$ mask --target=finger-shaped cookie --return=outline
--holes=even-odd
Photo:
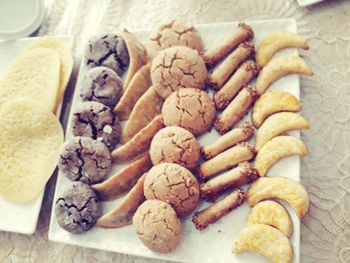
[[[256,150],[259,151],[264,144],[271,139],[277,136],[289,132],[287,131],[296,130],[308,129],[310,126],[308,122],[300,115],[295,113],[289,112],[281,112],[272,115],[265,120],[258,130],[256,134]]]
[[[152,139],[157,132],[164,127],[163,121],[161,115],[159,115],[152,120],[148,125],[141,130],[130,140],[125,144],[112,152],[112,158],[113,162],[120,163],[127,162],[132,160],[149,150]]]
[[[308,154],[307,148],[303,142],[298,138],[291,136],[277,136],[272,139],[266,143],[264,145],[258,152],[255,159],[255,167],[258,171],[260,176],[265,176],[268,169],[281,159],[293,155],[297,155],[304,156]]]
[[[206,228],[210,224],[215,222],[235,208],[239,206],[244,202],[245,198],[245,194],[243,190],[239,188],[233,190],[230,194],[203,210],[195,213],[192,219],[192,221],[195,225],[198,230],[202,230]]]
[[[249,252],[258,253],[263,255],[274,263],[291,263],[293,258],[293,251],[292,246],[289,239],[280,231],[272,226],[260,224],[248,226],[241,230],[234,242],[232,250],[232,253],[239,254],[237,253]]]
[[[283,111],[297,112],[301,110],[301,104],[299,100],[293,95],[287,92],[281,90],[275,89],[265,93],[261,96],[259,98],[255,103],[253,109],[252,118],[252,122],[254,126],[258,128],[263,122],[267,117],[275,113]]]
[[[121,98],[119,102],[114,109],[114,111],[121,122],[128,119],[133,108],[134,108],[135,104],[140,98],[152,85],[150,75],[150,64],[146,64],[139,69],[132,78],[127,88]]]
[[[248,161],[252,159],[255,155],[255,151],[254,147],[245,142],[238,144],[219,154],[213,158],[204,162],[199,166],[198,170],[200,177],[204,179],[209,177],[224,170],[228,169],[244,161]]]
[[[120,228],[124,226],[132,224],[132,218],[135,213],[137,209],[145,200],[143,189],[144,182],[145,178],[144,174],[137,182],[135,186],[131,190],[119,204],[113,209],[107,213],[103,215],[97,220],[96,225],[97,227],[106,228]]]
[[[248,57],[254,53],[254,45],[250,42],[241,43],[229,56],[228,55],[225,59],[219,66],[215,68],[213,72],[208,78],[208,83],[216,89],[220,89],[231,75],[238,67],[241,63],[247,59]]]
[[[310,201],[306,190],[302,184],[291,179],[283,177],[261,177],[253,183],[249,188],[247,194],[247,198],[248,202],[251,207],[255,205],[259,202],[263,200],[275,198],[283,200],[287,202],[294,210],[301,220],[306,214],[309,208]]]
[[[286,31],[279,31],[270,34],[264,37],[258,47],[256,54],[256,59],[257,63],[261,68],[267,65],[273,55],[278,51],[282,49],[289,48],[301,48],[306,50],[309,49],[309,46],[305,39],[298,34]]]
[[[248,111],[250,107],[255,101],[257,97],[256,90],[249,86],[242,89],[238,94],[230,103],[215,122],[215,129],[221,134],[228,132],[239,120],[243,118]]]
[[[248,60],[242,64],[226,83],[219,91],[215,93],[213,99],[216,109],[224,109],[242,88],[248,84],[253,77],[257,75],[259,71],[257,66],[254,61]]]
[[[279,57],[272,60],[263,68],[258,76],[256,83],[256,88],[259,95],[262,95],[268,88],[272,83],[286,75],[291,74],[303,74],[309,76],[313,75],[313,73],[302,57],[294,55],[288,55],[286,56]]]
[[[247,226],[258,224],[263,224],[272,226],[280,230],[284,234],[288,237],[291,237],[293,230],[293,224],[289,215],[285,208],[280,204],[278,202],[270,200],[265,200],[267,201],[262,201],[256,204],[251,210],[248,215],[247,222]]]
[[[242,162],[236,167],[231,170],[219,175],[200,185],[201,195],[204,198],[210,200],[214,198],[219,194],[233,187],[238,187],[245,184],[250,183],[256,180],[259,176],[255,168],[248,162]]]
[[[224,41],[213,48],[205,52],[204,56],[204,60],[207,66],[208,67],[212,67],[219,61],[224,57],[226,56],[235,48],[241,43],[253,39],[254,35],[254,33],[251,27],[241,22],[238,26],[228,38]]]
[[[136,160],[121,170],[111,177],[101,183],[93,185],[92,186],[97,196],[100,201],[108,201],[116,199],[119,196],[125,193],[131,189],[136,183],[139,178],[152,167],[152,163],[148,154],[145,155]]]
[[[202,150],[205,160],[210,159],[220,153],[232,146],[240,142],[248,140],[254,133],[254,129],[252,125],[249,123],[242,123],[236,128],[221,136],[211,144],[203,147]]]
[[[121,143],[123,144],[127,142],[132,138],[142,129],[152,121],[157,115],[161,114],[161,111],[164,100],[159,96],[153,87],[150,87],[140,98],[136,103],[123,130],[121,138]]]
[[[126,90],[129,86],[129,83],[133,77],[136,72],[144,65],[148,63],[149,60],[147,52],[142,43],[138,41],[136,37],[131,33],[127,30],[125,28],[121,34],[125,42],[129,55],[130,59],[129,66],[124,82],[124,87]]]

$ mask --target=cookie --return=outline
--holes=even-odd
[[[188,88],[184,89],[180,89],[169,96],[164,103],[162,110],[163,119],[166,126],[179,126],[184,128],[192,132],[195,136],[200,135],[209,130],[216,116],[216,111],[213,103],[207,93],[198,89]]]
[[[89,137],[101,141],[111,150],[115,147],[119,140],[121,135],[121,127],[120,123],[118,119],[113,113],[110,108],[98,102],[92,101],[87,102],[83,102],[80,108],[73,114],[72,123],[72,128],[74,136],[78,136]]]
[[[102,67],[98,67],[90,69],[84,79],[80,95],[83,101],[96,101],[106,105],[110,107],[114,107],[119,100],[123,92],[123,85],[122,81],[118,75],[112,70],[106,67],[100,66]]]
[[[170,126],[162,129],[155,135],[151,143],[150,150],[150,155],[152,162],[154,165],[165,162],[176,163],[185,167],[191,169],[196,167],[200,158],[200,146],[194,136],[188,131],[182,128],[174,126]]]
[[[151,168],[146,175],[144,185],[144,194],[146,199],[151,200],[155,199],[164,201],[170,204],[175,210],[179,216],[185,216],[192,212],[196,207],[199,201],[200,193],[198,182],[191,172],[185,168],[175,163],[161,163]]]
[[[138,208],[133,218],[133,224],[136,230],[136,232],[143,244],[153,251],[161,253],[166,253],[175,249],[179,244],[181,240],[182,229],[180,220],[178,218],[175,211],[168,203],[158,200],[147,200]]]
[[[195,88],[202,89],[204,86],[205,80],[207,76],[207,70],[203,60],[196,50],[182,46],[176,46],[160,51],[158,54],[153,60],[151,66],[151,78],[153,86],[158,94],[165,99],[173,92],[181,88]]]
[[[95,223],[100,214],[100,206],[98,202],[97,203],[97,198],[92,188],[85,184],[80,182],[74,182],[58,197],[55,203],[55,213],[58,223],[61,227],[67,231],[72,233],[77,234],[84,232],[90,229]]]
[[[149,44],[154,53],[167,48],[174,46],[186,46],[196,50],[200,53],[204,52],[203,51],[203,43],[201,38],[199,34],[193,26],[182,22],[178,20],[173,20],[159,26],[155,31],[151,34]]]
[[[66,142],[63,147],[58,164],[59,169],[70,179],[74,181],[80,181],[89,184],[99,182],[104,179],[110,170],[111,166],[111,156],[107,147],[102,143],[87,137],[76,137],[71,140]]]
[[[105,66],[114,70],[118,75],[122,75],[128,66],[129,64],[129,55],[124,39],[118,35],[106,35],[92,38],[89,42],[87,47],[85,51],[85,59],[87,67]]]

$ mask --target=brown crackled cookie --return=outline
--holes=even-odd
[[[64,229],[72,233],[77,234],[84,232],[90,229],[95,223],[101,212],[100,206],[98,202],[97,203],[97,198],[92,188],[85,184],[80,182],[74,182],[59,196],[55,203],[55,212],[58,224]]]
[[[162,113],[165,126],[179,126],[184,128],[190,131],[195,135],[199,135],[209,130],[216,116],[216,112],[214,104],[206,92],[197,89],[189,88],[184,89],[180,89],[169,96],[164,103],[162,109]]]
[[[181,88],[195,88],[202,89],[204,86],[205,80],[207,76],[207,70],[203,60],[196,50],[182,46],[176,46],[165,49],[159,52],[157,56],[153,59],[151,67],[151,78],[153,86],[158,94],[165,99],[173,92]]]
[[[161,253],[166,253],[175,249],[179,244],[181,240],[182,228],[181,223],[174,210],[168,203],[158,200],[146,200],[137,210],[133,218],[133,224],[136,230],[138,236],[145,246],[147,246],[150,250]]]
[[[169,126],[162,129],[155,135],[151,143],[150,150],[150,155],[152,162],[154,165],[165,162],[177,163],[189,169],[195,168],[197,165],[200,158],[200,146],[194,136],[188,131],[180,127],[173,126]]]
[[[80,181],[84,183],[90,184],[99,182],[104,179],[110,170],[111,166],[111,156],[109,150],[102,142],[86,137],[74,137],[73,139],[66,142],[63,147],[58,164],[59,169],[70,179],[74,181]]]
[[[154,199],[165,201],[170,204],[175,210],[179,216],[185,216],[192,212],[196,207],[198,203],[200,195],[199,185],[196,179],[190,171],[180,165],[173,163],[161,163],[151,168],[147,173],[144,184],[144,193],[147,200]]]
[[[129,64],[129,54],[124,39],[118,35],[114,35],[110,34],[110,35],[97,36],[90,39],[87,47],[85,51],[85,59],[87,67],[105,66],[115,71],[118,75],[122,75],[128,66]]]
[[[110,107],[114,107],[119,100],[122,94],[123,90],[123,85],[121,80],[117,73],[110,69],[106,67],[101,66],[89,70],[84,80],[80,95],[83,101],[96,101],[104,104]]]
[[[74,136],[80,136],[89,137],[96,140],[101,141],[111,150],[113,149],[118,142],[120,138],[121,132],[121,126],[118,119],[114,114],[109,107],[101,103],[93,101],[88,101],[82,103],[81,107],[73,114],[72,123],[72,128]]]
[[[193,26],[178,20],[173,20],[159,26],[150,36],[150,46],[151,50],[155,53],[161,50],[174,46],[186,46],[196,50],[200,53],[204,52],[203,51],[203,43],[201,38],[199,34]]]

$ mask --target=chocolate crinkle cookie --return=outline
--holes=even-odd
[[[78,136],[89,137],[95,139],[104,143],[111,151],[115,146],[119,141],[121,134],[121,127],[120,123],[118,119],[108,106],[98,102],[92,101],[88,101],[82,103],[81,107],[73,114],[72,123],[72,127],[74,136]]]
[[[101,209],[96,196],[92,188],[89,186],[80,182],[74,182],[59,196],[55,203],[55,213],[57,220],[58,224],[64,229],[71,233],[78,234],[86,231],[90,229],[95,223],[101,212]]]
[[[110,69],[106,67],[101,66],[89,70],[84,80],[80,95],[83,101],[96,101],[104,104],[110,107],[114,107],[117,103],[122,95],[123,89],[123,85],[122,81],[117,73]]]
[[[105,66],[114,70],[118,75],[122,75],[128,66],[129,64],[129,54],[124,40],[121,36],[109,34],[101,37],[95,37],[91,39],[88,44],[87,48],[85,52],[85,58],[87,66],[92,67],[101,66]]]
[[[90,184],[102,181],[111,169],[111,155],[107,147],[102,142],[86,137],[75,137],[64,144],[60,157],[58,165],[59,169],[70,179],[74,181],[80,181],[84,183]]]

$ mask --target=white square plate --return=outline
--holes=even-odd
[[[182,262],[214,262],[218,263],[231,262],[239,263],[244,262],[268,262],[264,257],[254,254],[233,255],[230,250],[234,239],[238,233],[245,225],[247,215],[250,209],[248,205],[244,204],[213,224],[203,231],[196,230],[191,220],[192,214],[183,220],[183,239],[179,247],[173,252],[166,254],[155,253],[147,249],[137,237],[132,225],[118,229],[104,229],[94,228],[83,234],[78,235],[70,234],[58,226],[53,208],[50,225],[49,239],[55,241],[81,246],[152,258]],[[230,34],[237,25],[236,21],[231,23],[200,25],[196,26],[203,39],[206,49],[211,48]],[[254,44],[257,45],[266,34],[281,30],[296,32],[296,20],[282,20],[251,21],[246,23],[253,27],[255,34]],[[291,178],[299,181],[300,173],[300,162],[299,157],[293,156],[279,162],[269,171],[269,175],[279,175]],[[277,88],[289,91],[299,98],[299,77],[295,75],[290,75],[274,83],[271,88]],[[299,262],[300,228],[299,220],[293,211],[288,206],[294,225],[294,234],[291,240],[294,250],[294,263]],[[77,84],[70,116],[80,103],[79,93],[82,83],[82,78],[85,68],[82,63]],[[65,186],[71,183],[63,174],[59,172],[54,200],[56,200],[59,194]],[[202,136],[198,139],[202,145],[208,144],[219,136],[213,129],[211,132]],[[144,42],[149,38],[150,30],[132,32],[140,41]],[[103,211],[106,212],[112,209],[122,198],[115,201],[103,203]],[[286,49],[276,55],[297,54],[297,49]],[[68,121],[66,139],[72,138],[70,120]],[[202,209],[209,204],[202,201],[198,209]],[[111,175],[122,167],[114,166]],[[246,118],[241,121],[250,121],[250,113]],[[292,134],[299,137],[298,131]]]
[[[6,200],[0,196],[0,230],[6,231],[15,232],[26,234],[33,234],[35,231],[41,206],[45,188],[44,188],[37,198],[31,202],[26,204],[17,204]],[[2,76],[8,67],[13,61],[25,46],[37,38],[22,38],[24,39],[14,40],[0,41],[0,76]],[[71,37],[57,37],[71,44]],[[59,116],[60,110],[60,106],[56,114]]]
[[[322,0],[298,0],[299,5],[304,7],[307,6],[315,4],[324,1]]]

